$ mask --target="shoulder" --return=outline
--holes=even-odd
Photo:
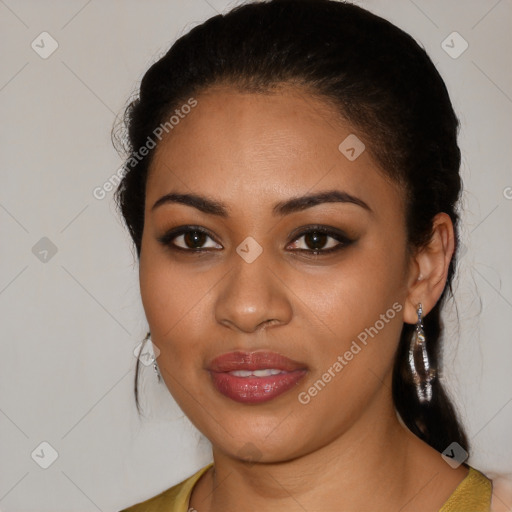
[[[493,485],[491,480],[483,473],[472,466],[468,466],[469,471],[467,475],[459,484],[455,490],[440,510],[439,512],[450,512],[469,511],[490,512],[491,498]]]
[[[203,467],[195,473],[181,482],[169,488],[155,496],[144,501],[131,506],[120,511],[121,512],[158,512],[162,511],[169,512],[187,512],[190,495],[195,484],[206,470],[207,471],[214,463],[210,463]]]

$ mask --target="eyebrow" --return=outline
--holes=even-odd
[[[324,192],[310,194],[294,198],[275,204],[273,208],[273,214],[282,216],[297,212],[324,203],[345,203],[354,204],[359,206],[371,213],[371,208],[362,200],[344,191],[336,190],[322,191]],[[155,202],[151,209],[153,211],[160,206],[165,204],[174,203],[182,204],[193,207],[207,214],[219,216],[224,218],[229,217],[229,208],[223,203],[208,197],[195,194],[188,194],[170,193],[163,196]]]

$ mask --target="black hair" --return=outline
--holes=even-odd
[[[458,201],[462,186],[459,170],[461,157],[457,141],[459,122],[453,108],[444,82],[428,55],[410,35],[388,21],[356,5],[332,0],[272,0],[241,5],[222,15],[214,16],[179,38],[165,54],[147,70],[140,83],[140,90],[124,111],[123,123],[128,135],[124,147],[127,154],[123,178],[115,192],[115,200],[132,238],[139,258],[144,221],[145,185],[153,151],[143,158],[133,156],[145,144],[157,126],[166,122],[175,109],[210,86],[225,85],[246,92],[266,93],[282,85],[296,86],[330,104],[367,142],[367,149],[388,178],[404,191],[408,247],[411,251],[422,247],[431,239],[434,216],[440,212],[448,213],[454,226],[456,249],[449,266],[446,286],[439,300],[423,321],[431,367],[437,368],[438,376],[433,383],[433,396],[430,403],[420,403],[408,366],[408,346],[415,326],[404,322],[394,363],[392,393],[394,406],[411,432],[442,453],[454,440],[469,452],[468,440],[454,408],[440,381],[442,324],[441,309],[449,292],[453,298],[452,281],[455,270],[458,241]],[[137,385],[139,362],[138,358],[135,376],[135,397],[139,409]]]

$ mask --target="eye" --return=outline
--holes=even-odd
[[[173,249],[189,252],[201,252],[205,249],[219,249],[223,248],[213,240],[206,230],[197,226],[180,226],[169,231],[162,236],[157,238],[160,243]],[[205,243],[208,238],[213,241],[213,245],[205,246]]]
[[[296,251],[304,252],[309,254],[318,255],[335,252],[351,244],[353,240],[349,238],[343,233],[335,229],[324,226],[313,226],[308,229],[300,232],[293,244],[297,244],[297,241],[303,238],[304,240],[301,247],[295,248]]]
[[[316,256],[335,252],[351,244],[354,240],[350,239],[342,232],[333,228],[317,225],[301,231],[295,237],[292,245],[296,245],[300,239],[304,239],[302,246],[292,248],[293,251],[300,252]],[[192,253],[199,253],[222,249],[221,245],[216,243],[211,235],[205,229],[198,226],[180,226],[169,231],[157,239],[161,244],[174,250]],[[211,241],[209,245],[204,245],[209,238]]]

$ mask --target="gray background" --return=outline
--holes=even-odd
[[[182,415],[163,384],[158,384],[150,366],[144,368],[143,397],[147,417],[139,419],[134,407],[133,384],[136,348],[147,328],[139,295],[137,265],[127,232],[115,214],[111,191],[101,201],[92,196],[117,170],[122,162],[110,144],[110,129],[148,66],[182,33],[232,4],[224,0],[70,1],[0,0],[0,35],[3,52],[0,73],[1,159],[0,218],[0,298],[2,349],[0,376],[0,510],[5,511],[111,511],[138,502],[176,483],[210,461],[210,445]],[[423,45],[445,79],[462,124],[460,143],[463,154],[463,255],[456,284],[456,310],[452,302],[447,310],[446,383],[457,399],[474,451],[469,463],[490,474],[512,471],[512,396],[510,319],[512,312],[511,248],[512,177],[511,173],[512,75],[510,69],[512,1],[495,1],[398,0],[356,2],[405,29]],[[461,52],[463,40],[446,38],[456,30],[470,46],[455,59],[442,48],[448,44],[452,54]],[[40,33],[47,31],[59,46],[47,59],[39,53],[51,49],[51,41]],[[40,466],[50,462],[53,449],[58,458],[46,469]]]

